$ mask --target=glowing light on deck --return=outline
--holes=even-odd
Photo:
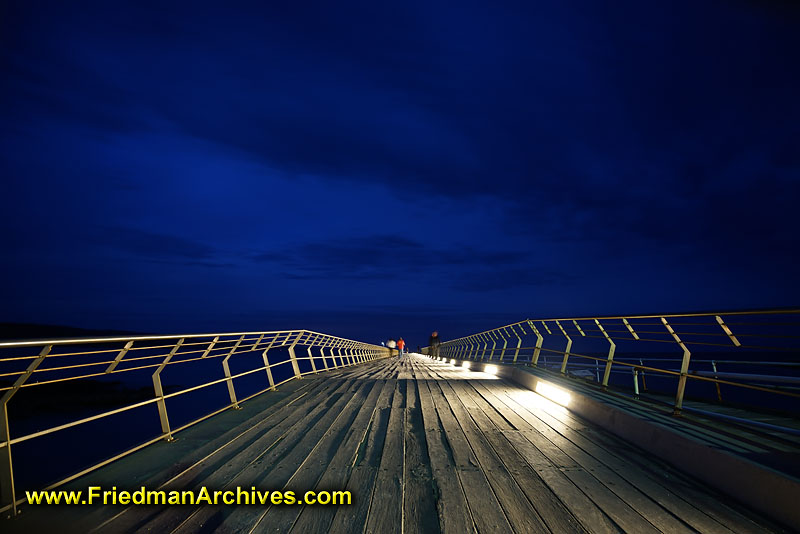
[[[469,361],[465,361],[462,363],[462,367],[465,369],[470,369],[470,363]]]
[[[568,410],[564,407],[533,391],[529,390],[518,390],[509,393],[510,397],[515,401],[535,414],[537,409],[554,417],[559,423],[563,423],[563,417],[568,414]]]
[[[450,359],[449,363],[451,364],[449,365],[455,366],[456,364],[456,360],[454,359]]]
[[[483,371],[488,374],[495,375],[497,375],[499,368],[495,365],[486,365]]]
[[[544,397],[565,407],[569,405],[572,396],[566,391],[541,381],[538,381],[535,388],[535,391]]]

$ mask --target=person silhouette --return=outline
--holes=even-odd
[[[440,341],[438,331],[433,331],[429,339],[429,355],[432,357],[438,357],[439,353],[439,349]]]

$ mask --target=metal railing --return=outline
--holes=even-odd
[[[525,364],[538,367],[551,367],[553,363],[561,374],[581,374],[596,381],[607,389],[612,373],[629,373],[633,375],[635,395],[639,396],[639,377],[646,391],[645,372],[652,377],[670,377],[677,380],[673,410],[676,415],[681,413],[688,380],[715,384],[717,400],[722,401],[721,385],[784,398],[800,399],[800,309],[788,309],[649,315],[529,319],[440,343],[438,351],[442,357],[470,360],[482,360]],[[735,367],[755,368],[759,371],[729,371]],[[573,343],[581,344],[587,349],[577,353]],[[614,357],[623,350],[636,356]],[[669,358],[671,348],[681,357]],[[555,361],[547,361],[548,355],[555,355]],[[427,346],[422,352],[430,352]]]
[[[46,487],[50,490],[159,440],[172,440],[174,434],[227,409],[239,409],[241,403],[291,380],[320,371],[345,367],[389,356],[387,348],[306,330],[154,336],[109,337],[0,342],[0,380],[7,380],[9,385],[0,388],[0,512],[11,510],[14,515],[24,499],[17,499],[11,451],[12,447],[27,441],[152,404],[157,405],[161,434]],[[10,431],[8,403],[18,392],[50,384],[139,372],[152,369],[153,398],[13,438]],[[185,394],[225,383],[230,402],[223,407],[176,428],[171,428],[166,401]],[[168,367],[214,360],[222,360],[216,377],[200,384],[177,391],[166,392],[161,380],[161,373]],[[235,380],[258,373],[265,373],[262,389],[243,398],[237,396]],[[238,363],[246,359],[256,367],[232,374],[230,363],[235,355]],[[279,361],[269,359],[269,352],[285,348],[288,356]],[[306,349],[306,356],[296,356],[298,346]],[[251,358],[242,358],[245,353],[251,354]]]

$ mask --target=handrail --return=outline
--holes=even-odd
[[[800,383],[800,374],[788,374],[800,364],[800,321],[792,321],[793,316],[800,314],[800,308],[639,315],[527,319],[443,342],[435,350],[444,357],[472,360],[509,361],[505,348],[508,340],[515,340],[513,358],[509,363],[523,363],[533,366],[541,366],[541,358],[547,354],[558,354],[561,361],[554,365],[563,375],[587,365],[576,364],[575,360],[595,362],[595,379],[606,389],[613,369],[615,375],[621,366],[633,374],[635,393],[639,394],[638,374],[642,373],[644,387],[644,372],[678,379],[673,412],[676,416],[681,413],[687,381],[710,382],[715,385],[718,400],[722,399],[720,385],[728,386],[786,397],[800,398],[795,388],[781,386],[782,383]],[[732,365],[757,365],[762,368],[770,368],[770,372],[731,372]],[[617,354],[627,348],[641,355],[636,358],[620,358]],[[499,338],[504,339],[503,351],[497,351],[488,343]],[[604,343],[606,353],[600,357],[576,347],[594,345],[591,352],[600,353]],[[661,363],[680,361],[680,369],[664,368]],[[670,358],[668,351],[670,346],[675,347],[675,357]],[[643,347],[648,347],[652,352],[642,356]],[[698,364],[710,364],[710,368],[698,369]],[[746,355],[740,362],[731,356]],[[720,363],[729,368],[723,372],[719,367]],[[425,346],[424,353],[436,352]],[[536,340],[535,344],[523,342],[528,339]],[[543,341],[549,341],[551,346],[546,348]]]
[[[15,516],[23,499],[17,499],[11,451],[13,445],[152,404],[158,407],[161,434],[52,485],[48,489],[58,486],[161,439],[171,441],[174,434],[226,409],[239,409],[242,402],[291,380],[323,370],[337,369],[389,356],[389,350],[383,347],[308,330],[266,331],[199,334],[121,336],[9,341],[0,342],[0,378],[14,380],[13,384],[0,388],[0,512],[11,510]],[[18,391],[43,385],[144,370],[156,369],[152,376],[154,398],[120,407],[12,439],[9,429],[8,403]],[[229,404],[173,430],[170,425],[166,400],[222,383],[226,384],[230,400]],[[168,393],[163,390],[160,374],[166,367],[208,360],[222,359],[222,373],[201,384]],[[266,372],[266,387],[242,400],[238,399],[234,380],[259,372]],[[258,353],[261,357],[256,367],[234,374],[228,365],[232,358],[247,353]],[[291,370],[290,377],[275,384],[272,369],[289,364]],[[268,352],[286,347],[288,359],[270,362]],[[296,356],[296,347],[305,347],[307,356]],[[301,362],[308,362],[310,369],[301,371]],[[313,354],[312,348],[318,349],[319,354]]]

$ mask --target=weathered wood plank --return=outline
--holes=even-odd
[[[261,440],[247,448],[247,454],[240,454],[234,462],[229,463],[216,470],[202,480],[200,484],[211,488],[240,487],[253,487],[272,490],[282,487],[272,480],[272,474],[275,469],[298,463],[301,452],[316,444],[320,435],[328,428],[336,412],[353,399],[353,390],[360,390],[364,384],[357,380],[345,380],[329,398],[316,405],[304,415],[300,414],[289,427],[275,428],[281,434],[276,436],[270,431],[267,439]],[[158,532],[171,531],[179,526],[174,522],[181,520],[180,528],[189,532],[195,525],[220,524],[231,517],[247,516],[254,511],[251,507],[242,507],[200,506],[195,509],[187,519],[183,507],[172,507],[166,511],[149,526]]]
[[[283,488],[283,491],[292,491],[300,500],[306,491],[316,486],[327,469],[342,466],[352,458],[359,441],[364,434],[375,403],[382,389],[383,381],[372,379],[365,379],[369,393],[361,403],[357,397],[345,407],[319,442],[297,469]],[[289,530],[306,506],[270,506],[254,527],[253,532],[265,532],[270,531],[285,532]],[[316,506],[313,510],[321,510],[326,507]]]
[[[243,466],[257,459],[267,450],[284,442],[293,429],[306,426],[308,417],[315,418],[322,417],[325,407],[339,399],[343,392],[357,383],[356,378],[342,380],[332,379],[314,395],[306,395],[286,409],[286,417],[279,417],[273,426],[247,440],[243,449],[237,444],[238,453],[232,458],[225,457],[221,460],[216,457],[207,458],[182,473],[162,489],[198,489],[203,485],[222,488],[232,481],[240,472]],[[117,516],[108,527],[120,531],[133,531],[139,528],[152,528],[161,531],[169,531],[181,524],[187,517],[196,513],[204,516],[213,514],[212,507],[205,506],[193,509],[189,507],[161,507],[157,508],[132,506],[127,509],[127,514]]]
[[[480,465],[487,477],[514,530],[520,532],[550,532],[546,525],[493,448],[481,430],[481,424],[486,424],[485,415],[479,410],[470,413],[464,403],[469,400],[465,394],[462,380],[440,380],[438,383],[468,437]]]
[[[436,411],[428,384],[427,375],[418,368],[420,364],[415,362],[415,376],[425,436],[431,467],[440,531],[446,534],[458,534],[476,532],[475,528],[461,483],[458,476],[455,463],[443,429]]]
[[[406,381],[405,440],[403,515],[403,532],[436,533],[440,532],[438,517],[436,510],[434,487],[429,455],[416,382],[413,378]]]
[[[613,532],[611,522],[603,521],[593,524],[591,529],[584,528],[573,515],[513,446],[504,434],[515,430],[506,420],[504,406],[495,407],[491,405],[473,389],[469,382],[458,388],[459,396],[465,404],[489,443],[548,527],[554,532]],[[574,492],[581,492],[575,487]]]
[[[629,498],[633,487],[664,509],[701,532],[714,532],[727,533],[731,531],[645,475],[640,466],[629,459],[623,459],[614,455],[606,448],[592,441],[591,437],[600,433],[570,414],[565,414],[556,422],[554,416],[540,410],[536,415],[555,430],[557,426],[562,429],[559,433],[568,441],[561,444],[568,449],[570,456],[576,459],[581,466],[590,470],[607,485],[614,488],[615,492],[633,505],[640,513],[644,512],[651,521],[662,530],[667,529],[674,518],[654,510],[652,505],[646,501],[642,505],[641,498],[634,494],[633,499]],[[672,525],[671,529],[686,528]]]
[[[381,378],[380,386],[377,390],[378,395],[373,398],[375,389],[362,407],[356,419],[351,426],[351,430],[315,487],[314,491],[337,491],[345,489],[359,455],[366,446],[378,407],[381,403],[381,398],[386,399],[390,397],[394,389],[392,382]],[[309,507],[305,506],[301,508],[299,516],[292,526],[292,532],[302,533],[311,532],[328,532],[337,510],[335,506]],[[363,500],[369,501],[372,487],[369,492],[353,495],[354,501]],[[366,488],[359,488],[363,493]]]
[[[396,380],[393,398],[382,456],[368,513],[365,532],[383,532],[387,533],[402,532],[403,521],[404,465],[405,380]]]
[[[389,378],[376,404],[367,439],[358,452],[354,462],[354,467],[345,488],[353,494],[353,504],[349,506],[338,507],[328,532],[336,534],[348,534],[352,532],[354,525],[365,525],[384,448],[393,398],[396,387],[396,378]]]
[[[469,505],[473,521],[479,532],[513,532],[511,524],[490,482],[470,444],[470,440],[458,420],[449,400],[445,396],[441,388],[441,380],[436,380],[429,374],[427,384],[456,465],[456,470]]]
[[[608,488],[554,442],[552,433],[533,414],[521,409],[521,405],[516,405],[518,412],[529,425],[520,429],[520,433],[544,453],[547,458],[563,470],[566,476],[588,496],[617,524],[625,531],[636,532],[659,532],[656,528],[634,508]],[[502,395],[498,396],[504,400],[508,396]]]

